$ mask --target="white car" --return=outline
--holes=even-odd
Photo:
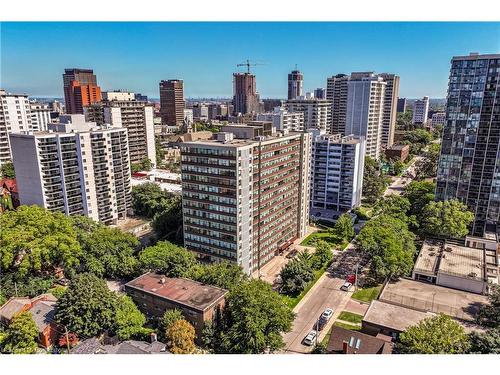
[[[320,320],[326,322],[328,322],[332,316],[334,311],[330,308],[327,308],[322,314],[320,317]]]
[[[341,287],[340,289],[344,291],[349,291],[351,288],[352,287],[352,283],[346,281]]]
[[[309,332],[309,333],[304,339],[304,344],[308,346],[312,346],[315,345],[317,338],[317,332],[314,330],[313,330]]]

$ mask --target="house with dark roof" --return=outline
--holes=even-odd
[[[331,354],[392,354],[392,345],[389,337],[389,340],[368,335],[361,332],[348,330],[334,325],[331,331],[331,335],[327,347],[327,352]]]
[[[29,312],[31,315],[36,325],[39,334],[38,341],[39,345],[45,348],[51,347],[56,341],[58,334],[58,330],[57,325],[54,320],[55,312],[55,307],[57,298],[50,294],[43,294],[34,298],[20,297],[11,297],[6,303],[0,307],[0,321],[7,326],[15,316],[23,312]]]
[[[217,319],[225,302],[225,296],[228,291],[217,287],[208,285],[185,278],[168,278],[162,275],[149,272],[125,284],[125,291],[134,301],[141,310],[149,316],[154,316],[161,317],[167,309],[179,309],[183,314],[186,320],[190,322],[195,328],[197,336],[199,337],[207,321],[213,321]]]
[[[95,337],[92,337],[81,342],[70,351],[70,354],[171,354],[166,348],[165,344],[155,339],[151,342],[132,340],[123,341],[115,344],[103,345],[99,339]]]

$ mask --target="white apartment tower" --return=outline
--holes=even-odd
[[[60,211],[68,215],[84,215],[106,224],[115,224],[118,219],[125,218],[131,207],[131,193],[127,130],[123,128],[114,128],[107,126],[98,126],[94,123],[85,122],[83,115],[61,115],[61,123],[48,125],[49,131],[17,133],[10,134],[12,153],[21,204],[28,205],[38,205],[52,211]]]
[[[348,96],[347,105],[346,122],[344,134],[362,136],[366,138],[366,155],[379,160],[382,146],[383,123],[384,115],[384,101],[385,91],[387,83],[379,76],[372,73],[352,73],[348,85]]]
[[[386,84],[384,99],[383,121],[382,128],[382,147],[389,148],[394,144],[394,134],[396,129],[397,109],[397,105],[399,93],[399,86],[400,78],[398,75],[387,73],[382,73],[378,75],[381,76]]]
[[[11,161],[11,148],[9,138],[9,134],[25,131],[32,131],[31,122],[30,106],[27,95],[10,94],[3,90],[0,90],[0,165],[7,162]]]
[[[413,124],[425,125],[427,121],[429,106],[429,98],[430,97],[426,96],[421,99],[415,101],[413,107]]]
[[[331,102],[325,99],[318,99],[311,96],[301,96],[301,97],[287,101],[285,107],[290,112],[304,112],[304,130],[308,130],[317,129],[322,135],[330,131],[331,106]]]
[[[351,210],[361,204],[365,149],[365,137],[359,136],[335,134],[315,136],[313,140],[311,168],[311,216],[320,218],[333,219],[334,214]]]
[[[279,131],[283,130],[300,132],[304,131],[304,112],[294,112],[288,111],[282,107],[275,107],[273,112],[269,112],[257,114],[257,121],[265,121],[272,122],[274,128]]]
[[[252,274],[306,233],[309,219],[310,171],[311,139],[309,133],[290,133],[283,131],[274,136],[260,137],[252,139],[235,139],[233,132],[216,133],[215,139],[181,143],[182,189],[184,241],[186,248],[196,253],[199,258],[213,262],[228,261],[240,265],[247,274]]]
[[[38,103],[30,103],[31,127],[31,131],[46,131],[49,123],[52,121],[50,115],[51,111],[50,107],[46,104]]]

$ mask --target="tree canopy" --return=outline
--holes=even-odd
[[[403,193],[403,197],[407,199],[410,203],[410,208],[407,215],[415,215],[418,219],[422,213],[424,207],[430,202],[434,201],[435,184],[431,182],[423,181],[411,181],[405,188]]]
[[[2,271],[13,272],[22,277],[30,273],[39,274],[43,271],[53,271],[55,267],[70,268],[78,266],[81,253],[81,248],[76,238],[76,234],[73,224],[72,219],[59,212],[51,212],[37,206],[22,206],[14,211],[8,211],[0,215],[0,254]]]
[[[471,346],[470,351],[471,353],[490,354],[500,354],[500,326],[489,330],[485,332],[472,332],[470,335],[470,342]]]
[[[297,257],[287,263],[280,271],[281,283],[280,292],[290,296],[295,296],[299,294],[303,291],[310,281],[314,278],[314,274],[312,265],[311,258]]]
[[[456,199],[435,202],[433,201],[428,203],[423,209],[421,219],[422,230],[428,235],[432,236],[448,238],[461,238],[467,235],[469,231],[468,227],[474,219],[474,214],[468,210],[467,206]]]
[[[351,241],[353,237],[354,239],[355,233],[352,218],[348,213],[344,213],[339,217],[334,226],[331,230],[333,234],[334,234],[341,239],[347,241]]]
[[[14,178],[16,177],[13,163],[11,161],[3,163],[0,167],[0,177],[13,179]]]
[[[192,267],[189,274],[189,278],[210,285],[229,290],[247,279],[247,275],[243,271],[241,267],[235,264],[224,262],[219,263],[205,264],[198,263]]]
[[[415,223],[415,218],[407,215],[411,207],[411,205],[408,199],[404,197],[396,195],[390,195],[382,199],[378,200],[374,207],[373,212],[374,215],[388,215],[396,218],[406,223]]]
[[[139,260],[143,270],[152,270],[164,274],[168,277],[184,277],[188,275],[191,268],[196,262],[194,254],[186,249],[173,244],[167,241],[160,241],[156,245],[148,247],[141,251],[139,255]]]
[[[491,291],[488,297],[489,304],[484,305],[480,307],[477,317],[478,323],[484,326],[489,327],[500,327],[500,286],[496,285],[491,287]]]
[[[58,323],[66,326],[68,330],[75,333],[80,337],[88,338],[101,333],[109,329],[113,326],[115,317],[116,297],[107,287],[104,281],[92,274],[85,273],[78,275],[74,278],[66,291],[57,302],[55,319]]]
[[[384,176],[380,169],[379,163],[375,160],[368,156],[365,157],[365,162],[363,178],[363,188],[362,190],[363,196],[367,203],[375,203],[383,194],[388,185],[388,178]]]
[[[468,336],[462,326],[451,318],[443,314],[440,314],[433,317],[427,318],[423,320],[418,324],[410,327],[404,332],[400,334],[395,348],[398,353],[409,354],[458,354],[467,353],[469,346]]]
[[[437,168],[440,151],[440,144],[430,144],[427,149],[422,156],[422,159],[417,160],[415,164],[415,175],[418,180],[422,180],[428,178],[435,177],[437,174]]]
[[[260,280],[253,279],[244,282],[232,289],[227,296],[222,329],[220,330],[221,336],[217,350],[224,353],[240,353],[253,354],[276,351],[285,346],[281,334],[291,330],[294,315],[291,309],[279,294],[273,291],[269,284]]]
[[[144,328],[146,321],[146,317],[139,310],[133,301],[128,295],[118,296],[116,302],[112,330],[118,336],[120,340],[127,340],[132,338],[143,339],[150,330]]]
[[[371,272],[376,279],[382,279],[389,276],[395,278],[408,274],[411,270],[413,266],[413,259],[415,252],[415,235],[408,230],[408,225],[403,221],[397,218],[387,215],[380,215],[371,220],[365,225],[356,238],[357,248],[370,258],[370,268]]]
[[[166,333],[166,341],[167,347],[169,351],[175,354],[192,354],[195,350],[194,340],[195,338],[195,329],[189,322],[184,319],[181,319],[174,322],[171,326],[167,328]]]
[[[180,309],[170,309],[165,311],[162,317],[160,318],[158,326],[160,332],[163,336],[165,335],[167,330],[176,322],[180,320],[184,319],[184,317]]]
[[[36,340],[38,336],[38,329],[30,313],[28,312],[21,312],[21,313],[13,317],[9,325],[5,335],[2,339],[2,353],[21,354],[36,354],[37,346]]]

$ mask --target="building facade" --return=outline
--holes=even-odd
[[[330,134],[336,134],[340,133],[344,135],[345,128],[347,108],[348,86],[349,76],[344,74],[338,74],[338,75],[327,78],[326,99],[332,103],[331,115]]]
[[[261,107],[259,94],[257,93],[256,84],[256,77],[254,74],[246,73],[233,73],[233,107],[234,115],[241,114],[243,115],[260,112]]]
[[[382,136],[381,143],[383,148],[390,148],[394,143],[394,135],[396,127],[397,111],[397,105],[398,101],[400,77],[394,74],[386,73],[382,73],[379,75],[386,83],[384,99],[384,104],[382,130]]]
[[[46,131],[48,125],[51,121],[51,115],[50,117],[51,110],[47,104],[37,103],[30,103],[31,128],[31,130],[36,131]]]
[[[95,123],[86,123],[83,115],[61,116],[61,123],[49,124],[49,132],[21,133],[10,134],[12,153],[21,204],[28,205],[38,205],[52,211],[60,211],[68,215],[84,215],[107,224],[115,224],[118,219],[125,218],[131,207],[130,169],[129,164],[127,130],[123,128],[97,127]]]
[[[111,101],[105,101],[85,108],[85,116],[87,121],[94,122],[98,125],[109,124],[114,127],[122,127],[127,129],[128,133],[128,142],[130,163],[139,163],[148,158],[154,166],[156,163],[156,156],[154,132],[153,107],[146,102],[131,100],[113,100]]]
[[[346,122],[344,134],[361,136],[365,137],[366,143],[366,155],[378,160],[380,158],[382,146],[382,135],[384,115],[384,105],[385,91],[387,84],[381,77],[370,72],[368,73],[352,73],[351,77],[348,83],[348,94]]]
[[[446,112],[437,112],[433,114],[431,118],[431,125],[433,128],[437,126],[444,126],[446,122]]]
[[[407,106],[407,99],[405,98],[398,98],[397,105],[397,113],[402,113],[406,112]]]
[[[414,102],[413,107],[413,118],[412,120],[413,124],[421,125],[425,125],[427,122],[429,107],[429,98],[430,97],[426,96],[422,98],[424,99],[419,99]]]
[[[333,212],[348,211],[360,205],[361,201],[363,178],[365,141],[363,137],[336,135],[319,135],[313,140],[311,168],[311,215],[320,218],[329,218]]]
[[[183,87],[183,80],[174,79],[172,80],[162,80],[159,85],[160,95],[160,114],[163,125],[182,127],[184,119],[184,111],[185,105]]]
[[[0,89],[0,166],[5,163],[11,161],[11,149],[9,137],[9,133],[15,133],[23,131],[32,131],[30,107],[29,101],[27,95],[20,95],[7,93],[6,91]]]
[[[83,114],[84,107],[100,101],[102,99],[100,87],[97,84],[97,79],[92,69],[83,69],[73,68],[71,69],[65,69],[65,73],[63,75],[63,85],[65,100],[65,111],[69,114]]]
[[[133,100],[137,99],[135,93],[126,91],[116,90],[118,91],[108,91],[102,92],[102,99],[104,100],[111,101],[115,100],[120,101],[126,101]]]
[[[436,199],[443,200],[456,198],[465,203],[476,215],[472,228],[472,235],[481,236],[486,232],[497,232],[500,218],[500,159],[499,155],[500,135],[500,119],[498,115],[500,108],[500,54],[484,55],[472,54],[468,56],[458,56],[452,58],[449,80],[446,111],[446,122],[444,126],[437,175]]]
[[[303,75],[300,71],[296,70],[295,70],[288,74],[288,95],[287,99],[290,100],[295,99],[303,95]]]
[[[317,129],[322,134],[328,133],[331,116],[331,102],[324,99],[319,99],[312,97],[299,97],[299,98],[287,101],[285,107],[290,112],[302,112],[304,115],[304,130],[308,130]]]
[[[181,158],[183,198],[184,243],[187,248],[197,253],[200,259],[215,262],[226,260],[240,265],[246,273],[250,274],[258,270],[276,255],[291,245],[293,241],[306,233],[309,216],[309,176],[311,145],[310,135],[306,133],[290,133],[284,132],[276,136],[253,139],[234,139],[233,133],[217,133],[216,139],[181,143]]]
[[[267,121],[272,122],[273,126],[276,130],[283,130],[300,132],[304,131],[304,112],[294,112],[288,111],[282,107],[277,107],[271,112],[263,113],[257,115],[257,121]]]

